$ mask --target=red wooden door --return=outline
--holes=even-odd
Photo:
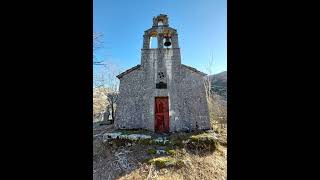
[[[168,97],[156,97],[155,100],[155,131],[158,132],[169,132],[169,110]]]

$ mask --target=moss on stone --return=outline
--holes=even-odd
[[[184,141],[186,141],[189,137],[189,135],[185,133],[176,133],[178,134],[173,134],[170,138],[170,144],[174,146],[182,147],[184,145]]]
[[[147,150],[148,154],[156,154],[157,151],[154,149],[149,149]]]
[[[150,165],[149,161],[153,158],[146,158],[141,161],[144,163],[149,163]]]
[[[202,134],[193,135],[189,137],[190,142],[188,144],[188,148],[191,149],[199,149],[206,150],[206,149],[210,151],[210,152],[215,150],[216,149],[217,141],[214,136],[213,134],[209,133],[200,133]]]
[[[156,167],[161,168],[169,166],[176,165],[177,161],[173,158],[169,157],[157,157],[159,158],[155,158],[148,161],[150,164],[154,164]]]
[[[175,138],[171,140],[170,139],[170,144],[174,146],[182,146],[183,144],[182,140],[180,140],[176,138]]]
[[[201,133],[203,134],[193,135],[191,136],[190,139],[192,142],[198,142],[203,143],[208,145],[215,144],[216,142],[216,141],[213,135],[209,133]]]
[[[165,150],[166,153],[172,155],[176,155],[176,151],[167,147]]]
[[[166,152],[169,153],[171,155],[176,155],[176,151],[174,150],[170,150]]]

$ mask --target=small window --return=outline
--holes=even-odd
[[[167,84],[163,82],[160,82],[156,84],[156,89],[167,89]]]

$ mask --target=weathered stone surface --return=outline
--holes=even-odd
[[[148,139],[151,139],[151,136],[142,134],[131,134],[129,135],[123,134],[120,132],[116,132],[114,133],[105,133],[103,136],[103,141],[105,142],[109,140],[116,139],[125,139],[133,141]]]
[[[168,96],[169,100],[169,104],[170,132],[181,131],[189,131],[199,129],[210,129],[210,123],[204,83],[204,78],[205,74],[193,68],[181,64],[181,60],[180,49],[178,43],[178,36],[175,29],[168,27],[160,27],[154,26],[145,32],[143,44],[143,48],[141,51],[141,65],[136,66],[133,70],[121,74],[120,79],[118,106],[116,110],[115,126],[120,129],[135,129],[142,128],[154,131],[155,123],[154,105],[155,101],[155,97],[164,96]],[[150,37],[148,34],[157,30],[159,38],[162,36],[163,28],[166,28],[171,34],[172,48],[163,48],[163,47],[152,49],[149,48]],[[167,85],[167,89],[157,89],[156,84],[161,82]]]

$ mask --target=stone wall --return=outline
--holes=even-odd
[[[204,77],[200,74],[189,69],[183,66],[182,67],[180,77],[180,81],[178,82],[179,86],[178,98],[177,102],[179,102],[179,108],[180,112],[181,124],[185,126],[178,126],[178,130],[193,129],[191,130],[200,129],[210,129],[211,127],[209,115],[207,102],[204,84]]]
[[[142,126],[141,117],[142,111],[141,111],[143,104],[142,95],[143,91],[140,86],[141,82],[141,76],[142,74],[140,69],[135,69],[137,70],[132,71],[128,74],[124,76],[120,79],[119,91],[119,95],[118,99],[117,104],[116,114],[114,123],[117,128],[126,129],[130,129],[141,128]]]
[[[198,129],[210,129],[210,123],[203,78],[204,74],[190,67],[181,64],[181,58],[178,40],[178,35],[176,30],[168,26],[168,19],[166,15],[160,15],[153,19],[153,26],[144,32],[143,41],[143,48],[141,51],[141,66],[137,66],[117,76],[120,80],[119,95],[118,103],[116,111],[115,123],[116,127],[124,129],[133,129],[142,128],[154,131],[155,121],[154,109],[155,105],[155,97],[164,96],[169,97],[169,102],[170,132],[177,131],[186,131]],[[170,37],[172,44],[171,48],[163,48],[163,36]],[[158,37],[158,48],[150,49],[150,37]],[[156,84],[160,82],[167,84],[167,89],[157,89]],[[162,20],[165,26],[157,26],[157,20]],[[163,78],[159,78],[159,73],[164,74]]]
[[[208,110],[203,81],[203,75],[193,71],[181,65],[180,52],[180,48],[174,48],[172,49],[142,49],[141,67],[123,76],[120,80],[120,92],[115,123],[117,127],[127,129],[142,128],[154,131],[154,109],[155,97],[162,96],[169,96],[169,103],[170,131],[183,131],[199,129],[210,129],[210,124]],[[165,83],[167,83],[167,89],[156,89],[156,84],[159,80],[158,73],[162,71],[165,75]]]

